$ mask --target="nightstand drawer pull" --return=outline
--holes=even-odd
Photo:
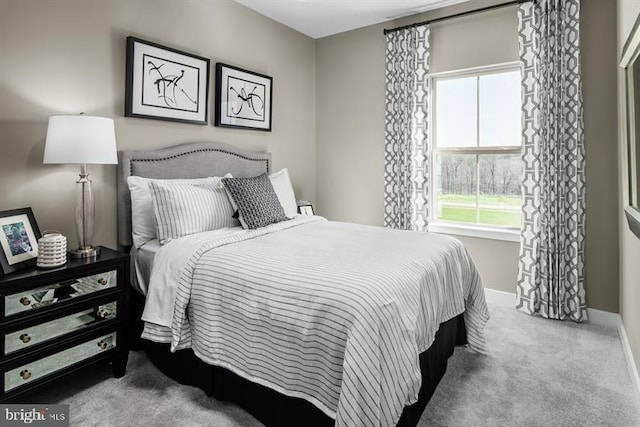
[[[4,296],[5,309],[4,316],[9,316],[29,310],[34,310],[74,298],[80,296],[86,295],[117,286],[117,270],[112,270],[70,280],[66,280],[26,291],[25,290],[15,294]]]
[[[112,350],[116,348],[116,340],[117,334],[115,331],[106,335],[93,339],[25,365],[9,371],[4,371],[4,391],[6,392],[38,379],[54,373],[74,364],[90,358],[106,351]],[[100,344],[97,347],[96,342]]]
[[[4,354],[7,355],[13,352],[25,350],[34,345],[48,341],[67,334],[73,334],[93,326],[97,323],[116,318],[117,314],[117,301],[113,301],[106,304],[85,308],[84,310],[73,313],[69,315],[6,334],[4,337]]]

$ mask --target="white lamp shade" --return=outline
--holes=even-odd
[[[57,115],[49,118],[43,163],[64,164],[117,164],[115,133],[113,119],[100,117],[81,115]]]

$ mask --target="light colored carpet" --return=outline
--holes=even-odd
[[[479,356],[458,347],[450,360],[447,371],[421,418],[421,425],[440,426],[640,426],[640,402],[631,380],[617,329],[568,321],[556,321],[529,316],[514,309],[490,304],[491,319],[486,330],[491,355]]]
[[[489,304],[492,317],[487,327],[487,337],[491,350],[490,356],[477,355],[459,347],[450,360],[448,369],[421,419],[421,426],[640,426],[640,401],[633,388],[626,364],[620,339],[615,329],[586,324],[552,321],[531,317],[504,306]],[[180,385],[168,379],[153,366],[142,352],[131,352],[126,377],[114,380],[108,367],[102,366],[80,378],[73,378],[33,396],[32,402],[70,403],[71,425],[82,426],[235,426],[260,426],[259,422],[238,407],[209,398],[199,389]]]

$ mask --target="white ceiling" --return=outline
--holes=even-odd
[[[467,0],[235,0],[259,13],[309,36],[315,39],[413,14],[435,9],[466,1]]]

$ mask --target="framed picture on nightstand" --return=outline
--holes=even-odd
[[[32,209],[29,207],[19,209],[4,211],[0,211],[0,265],[2,269],[2,274],[5,275],[20,269],[31,265],[35,265],[38,254],[38,240],[41,236]]]
[[[298,212],[303,215],[310,216],[311,216],[315,215],[313,207],[311,203],[306,201],[302,201],[298,202]]]

